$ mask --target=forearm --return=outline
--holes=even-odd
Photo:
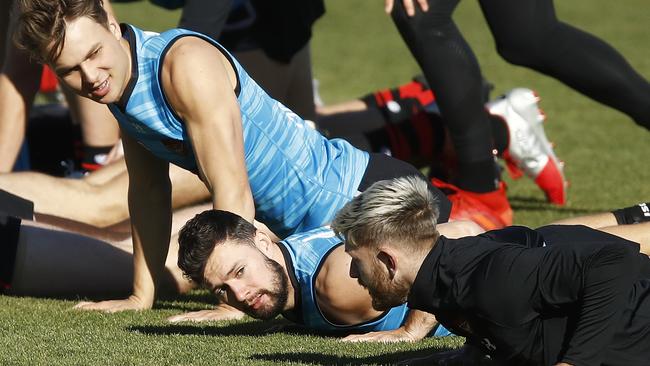
[[[255,209],[252,197],[249,192],[231,192],[233,191],[222,194],[215,192],[213,196],[213,205],[214,209],[227,211],[235,213],[252,223],[254,222],[255,213]]]
[[[422,339],[428,335],[435,327],[438,323],[437,319],[433,314],[417,310],[410,310],[408,315],[403,325],[405,331],[412,336],[414,340]]]
[[[155,299],[157,283],[164,269],[166,256],[168,252],[171,227],[171,206],[170,191],[162,192],[145,192],[129,189],[129,207],[131,216],[133,239],[134,263],[133,294],[144,306],[151,307]]]
[[[26,100],[16,88],[16,86],[6,74],[0,74],[0,172],[11,172],[24,138],[26,126],[28,105],[32,99]]]

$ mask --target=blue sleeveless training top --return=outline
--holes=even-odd
[[[324,260],[331,251],[342,244],[341,240],[328,226],[303,233],[293,235],[279,243],[285,257],[289,255],[288,270],[293,269],[295,285],[300,295],[299,314],[297,314],[300,323],[310,328],[329,331],[334,330],[359,331],[364,332],[395,329],[401,326],[406,317],[408,310],[405,304],[391,309],[379,317],[370,321],[356,325],[338,325],[328,321],[319,309],[316,299],[315,281]]]
[[[330,322],[322,313],[317,304],[315,282],[323,261],[331,251],[343,243],[329,227],[323,227],[307,232],[293,235],[279,243],[286,260],[289,273],[293,275],[291,280],[299,293],[299,301],[296,305],[297,313],[292,313],[294,319],[309,328],[328,331],[365,332],[397,329],[402,325],[409,311],[405,303],[393,308],[373,320],[354,325],[340,325]],[[430,336],[444,336],[452,334],[440,324]]]
[[[212,44],[229,59],[237,75],[238,83],[235,93],[240,106],[245,154],[248,176],[256,208],[256,219],[264,223],[280,237],[318,227],[328,223],[339,209],[355,195],[368,163],[368,154],[355,148],[343,139],[328,140],[318,132],[308,127],[303,120],[280,103],[271,98],[249,76],[235,59],[215,41],[204,35],[181,29],[174,29],[161,33],[146,32],[126,24],[123,28],[123,34],[130,44],[133,64],[131,79],[120,101],[108,106],[119,122],[122,130],[130,135],[156,156],[191,171],[197,172],[197,166],[186,128],[167,102],[161,86],[160,72],[166,52],[175,41],[184,36],[196,36]]]

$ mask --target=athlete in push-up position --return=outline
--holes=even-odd
[[[80,95],[108,105],[120,124],[129,178],[129,202],[134,250],[134,271],[133,294],[126,299],[83,304],[78,308],[111,311],[150,308],[155,300],[156,284],[164,264],[169,242],[171,216],[169,162],[198,174],[210,192],[213,207],[237,213],[252,223],[255,218],[267,225],[272,233],[281,237],[325,225],[340,207],[374,181],[401,175],[420,174],[413,167],[381,155],[370,155],[353,147],[343,140],[328,140],[307,126],[301,118],[268,96],[248,75],[234,58],[215,41],[206,36],[186,30],[176,29],[161,33],[146,32],[130,25],[120,25],[103,10],[100,0],[75,0],[64,2],[37,0],[20,0],[21,18],[16,35],[17,43],[35,58],[49,64],[63,83]],[[447,220],[450,203],[439,190],[432,188],[446,214],[441,216],[442,222]]]

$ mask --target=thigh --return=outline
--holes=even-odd
[[[555,12],[555,8],[552,0],[519,0],[515,1],[507,0],[480,0],[479,2],[483,13],[493,35],[497,41],[511,37],[515,37],[528,34],[535,31],[540,32],[550,28],[557,23],[557,18]]]

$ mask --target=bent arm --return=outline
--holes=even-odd
[[[13,168],[17,156],[24,139],[28,111],[33,101],[39,85],[41,65],[31,62],[26,54],[15,47],[12,42],[8,41],[6,47],[6,53],[0,76],[0,172],[10,172]],[[11,16],[8,32],[10,34],[17,20],[15,8]]]
[[[171,227],[171,186],[168,173],[169,164],[156,158],[138,144],[132,138],[124,136],[125,155],[130,182],[129,186],[128,197],[133,239],[134,259],[133,297],[137,299],[144,308],[150,308],[154,303],[156,283],[164,267],[165,259],[168,251]]]
[[[133,241],[133,262],[134,266],[133,285],[133,293],[129,298],[122,300],[105,301],[96,303],[81,303],[77,305],[77,309],[92,310],[99,310],[109,312],[128,310],[138,310],[151,308],[155,299],[157,283],[163,271],[169,246],[171,223],[171,187],[168,174],[169,164],[156,158],[125,133],[123,139],[126,163],[130,181],[128,195]]]
[[[185,37],[174,44],[165,58],[162,75],[163,88],[172,106],[187,127],[196,158],[200,176],[210,191],[214,208],[233,212],[253,222],[255,209],[249,184],[244,154],[243,131],[239,107],[234,91],[237,81],[235,73],[228,61],[216,48],[205,41],[194,37]]]
[[[410,310],[403,325],[396,329],[372,332],[364,334],[355,334],[345,337],[342,341],[351,342],[380,342],[384,343],[403,342],[413,342],[421,340],[429,334],[435,327],[438,323],[436,319],[435,315],[425,312],[417,310]]]

